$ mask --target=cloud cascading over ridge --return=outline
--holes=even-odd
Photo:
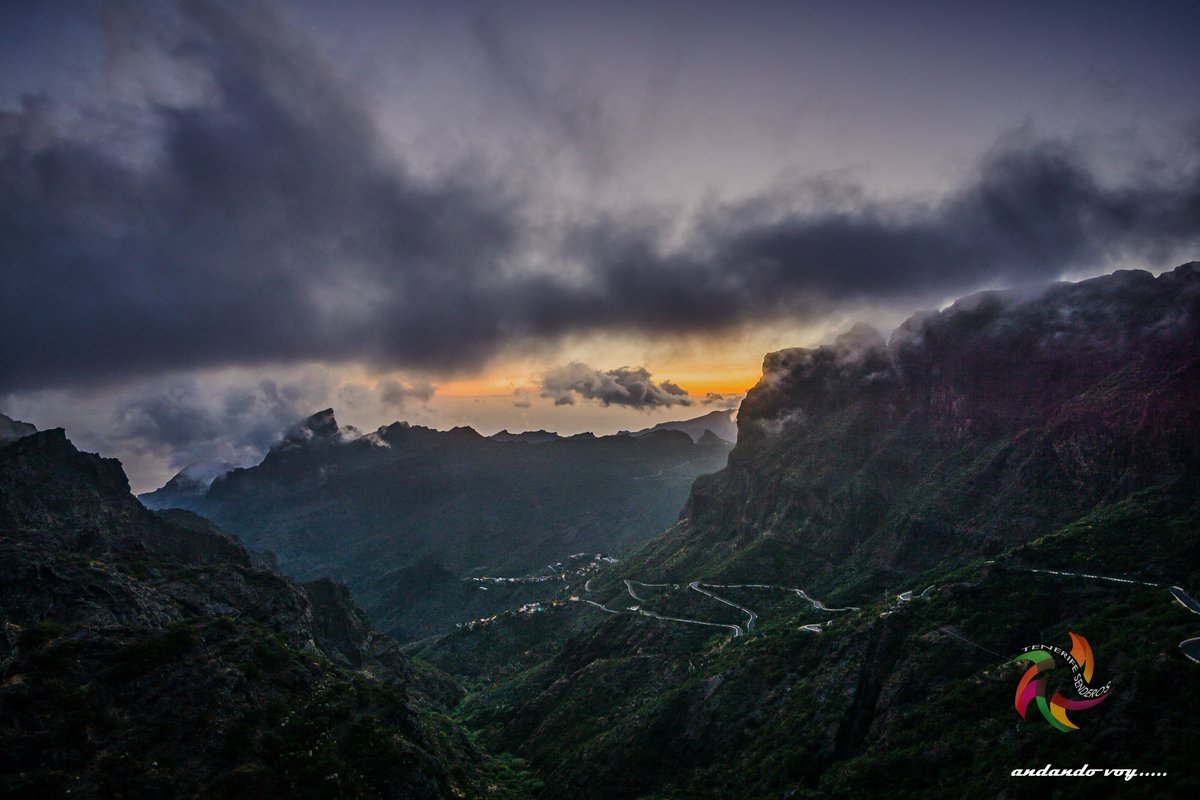
[[[923,301],[998,283],[1047,279],[1121,259],[1158,262],[1200,242],[1200,128],[1174,162],[1119,181],[1102,180],[1082,150],[1068,142],[1021,139],[999,145],[959,187],[938,200],[880,201],[853,186],[808,182],[736,202],[711,202],[681,222],[670,210],[566,214],[551,222],[531,222],[529,187],[518,177],[457,168],[420,178],[391,152],[366,101],[309,40],[265,7],[195,0],[171,12],[126,10],[110,19],[115,68],[136,70],[139,58],[172,67],[167,87],[120,106],[145,136],[132,146],[84,133],[46,97],[29,97],[20,109],[0,113],[0,393],[119,380],[158,372],[251,364],[350,361],[427,371],[477,368],[508,351],[574,334],[712,332],[770,319],[803,318],[838,304]],[[663,400],[682,397],[658,384]]]
[[[251,384],[239,382],[222,386],[208,386],[191,379],[165,380],[124,397],[116,411],[116,429],[112,435],[129,453],[165,458],[172,469],[197,468],[208,473],[192,475],[197,478],[210,479],[225,469],[253,464],[297,420],[306,417],[331,389],[320,375],[305,375],[282,383],[267,379]]]

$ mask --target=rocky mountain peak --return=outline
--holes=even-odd
[[[270,448],[267,459],[277,458],[283,454],[299,452],[314,447],[324,447],[338,444],[357,437],[358,431],[352,428],[340,428],[332,408],[328,408],[313,414],[289,429],[282,439]]]
[[[288,434],[286,441],[290,440],[300,442],[335,442],[341,438],[341,431],[332,408],[328,408],[313,414],[294,427]]]

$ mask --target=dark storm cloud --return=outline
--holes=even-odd
[[[1012,143],[989,154],[968,184],[937,204],[870,202],[851,186],[835,192],[825,182],[704,211],[688,246],[666,251],[654,233],[612,220],[575,234],[571,245],[578,259],[592,263],[596,284],[589,295],[576,295],[578,317],[651,329],[679,330],[736,324],[750,319],[814,313],[832,303],[884,300],[914,302],[970,290],[984,284],[1052,279],[1071,269],[1095,269],[1118,258],[1161,260],[1179,249],[1200,243],[1200,142],[1198,135],[1176,170],[1118,186],[1103,186],[1078,151],[1061,142]],[[834,210],[823,210],[820,201],[835,196]]]
[[[577,81],[568,81],[536,60],[529,48],[507,38],[497,26],[496,8],[484,9],[473,21],[471,27],[472,36],[486,64],[493,83],[525,117],[540,128],[546,145],[557,154],[569,155],[592,179],[599,178],[612,169],[616,144],[612,124],[600,98]]]
[[[599,401],[603,406],[617,405],[640,409],[692,405],[687,391],[670,381],[655,382],[645,367],[624,367],[607,371],[595,369],[578,361],[549,370],[540,377],[541,397],[554,399],[555,405],[573,405],[576,397]]]
[[[54,118],[49,100],[34,97],[0,119],[0,284],[6,333],[0,346],[5,388],[235,362],[376,356],[399,362],[471,361],[494,347],[496,315],[473,316],[515,238],[509,198],[500,189],[469,187],[452,175],[432,185],[411,178],[382,151],[377,130],[351,87],[337,79],[318,51],[260,6],[250,13],[210,2],[191,2],[180,18],[123,17],[113,24],[152,40],[139,42],[177,66],[184,93],[202,95],[180,106],[158,101],[147,109],[159,139],[139,163],[72,132]]]
[[[173,70],[158,91],[108,117],[136,116],[138,139],[121,145],[75,118],[99,112],[58,113],[50,98],[34,97],[0,119],[0,392],[113,380],[166,370],[282,362],[359,360],[381,366],[447,370],[477,367],[505,350],[574,333],[711,331],[769,319],[805,317],[842,303],[923,301],[991,284],[1053,278],[1068,270],[1106,267],[1116,259],[1159,261],[1200,241],[1200,134],[1177,160],[1116,184],[1100,181],[1082,153],[1063,142],[1011,142],[988,156],[963,186],[938,202],[876,202],[856,187],[813,182],[736,204],[712,205],[697,213],[681,243],[670,215],[625,213],[579,223],[531,224],[525,197],[505,187],[524,184],[462,171],[420,180],[389,154],[373,116],[354,87],[339,78],[318,49],[264,7],[194,0],[158,16],[124,10],[109,18],[115,70],[137,71],[140,58]],[[583,107],[553,123],[563,139],[582,136],[589,111]],[[495,60],[510,57],[483,27],[480,34]],[[510,81],[529,73],[525,65],[506,62]],[[530,269],[530,263],[566,265],[561,272]],[[526,103],[545,95],[539,87],[526,87]]]

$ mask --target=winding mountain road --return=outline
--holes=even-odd
[[[697,625],[726,628],[733,630],[733,636],[736,638],[743,635],[743,631],[741,627],[735,624],[715,623],[700,620],[672,617],[658,614],[654,612],[639,608],[636,613],[661,620]]]
[[[748,615],[744,628],[746,633],[749,633],[758,617],[756,613],[749,609],[720,596],[701,588],[701,583],[698,581],[689,582],[689,589],[696,591],[713,599],[737,609]]]
[[[1188,594],[1179,586],[1173,586],[1168,589],[1172,595],[1182,606],[1196,614],[1200,614],[1200,604]],[[1179,647],[1184,656],[1196,663],[1200,663],[1200,636],[1182,641]]]
[[[817,610],[834,613],[854,611],[859,611],[859,607],[830,608],[821,601],[811,597],[801,588],[761,584],[702,584],[711,588],[729,589],[734,588],[766,589],[783,591],[795,594],[811,604]]]
[[[756,612],[717,594],[707,589],[751,588],[786,591],[792,593],[808,602],[817,610],[834,613],[860,610],[858,607],[830,608],[821,601],[811,597],[803,589],[763,584],[707,584],[697,580],[690,582],[687,588],[719,602],[737,609],[748,616],[745,624],[723,623],[664,615],[642,607],[646,601],[633,587],[662,588],[679,590],[681,584],[643,582],[630,579],[622,579],[626,592],[638,605],[623,609],[610,608],[601,603],[584,598],[572,598],[584,602],[610,614],[633,613],[656,619],[686,624],[725,628],[733,632],[735,638],[748,634],[752,629],[759,616]],[[801,626],[801,630],[819,634],[823,626],[817,622]],[[584,592],[593,593],[590,577],[583,585]]]
[[[633,613],[650,618],[684,624],[723,628],[732,632],[734,639],[750,633],[759,616],[756,612],[715,593],[710,589],[760,589],[790,592],[808,602],[817,610],[835,613],[861,610],[857,607],[830,608],[821,601],[810,596],[803,589],[765,584],[709,584],[696,580],[689,582],[688,588],[716,601],[734,608],[745,614],[747,618],[743,625],[669,616],[641,607],[647,601],[635,591],[635,586],[678,590],[681,585],[669,583],[649,583],[623,578],[626,592],[639,605],[623,609],[612,609],[601,603],[585,598],[571,598],[584,602],[610,614]],[[1164,584],[1094,574],[1034,568],[1022,568],[1028,572],[1065,577],[1072,577],[1159,588]],[[1200,615],[1200,603],[1190,596],[1181,586],[1169,586],[1168,590],[1176,602],[1193,613]],[[916,596],[914,589],[896,594],[897,607],[884,614],[889,614],[918,598],[927,598],[936,587],[933,583]],[[1200,636],[1180,642],[1179,647],[1183,655],[1195,663],[1200,663]],[[800,626],[800,630],[818,634],[822,632],[822,623],[811,623]],[[583,585],[584,592],[592,594],[592,579],[588,578]]]
[[[1154,587],[1159,587],[1163,585],[1157,583],[1083,573],[1077,573],[1044,569],[1029,568],[1025,571],[1036,573],[1064,576],[1080,577],[1134,585],[1140,585]]]
[[[584,602],[610,614],[633,613],[652,618],[680,623],[731,629],[735,638],[744,635],[741,627],[734,624],[715,623],[699,620],[666,616],[638,607],[622,610],[612,609],[600,603],[583,598]]]
[[[1181,587],[1173,586],[1169,590],[1178,602],[1186,608],[1194,613],[1200,614],[1200,604],[1183,590]]]
[[[595,601],[584,599],[583,602],[587,603],[604,611],[611,614],[618,614],[622,612],[618,610],[611,609],[604,605]]]
[[[673,588],[678,589],[678,585],[663,583],[654,584],[626,579],[624,581],[628,594],[636,601],[640,603],[646,602],[644,599],[636,594],[633,588],[634,583],[640,586],[652,588]]]
[[[1164,584],[1094,574],[1031,568],[1025,568],[1030,572],[1060,576],[1077,577],[1127,584],[1161,588]],[[1193,613],[1200,614],[1200,604],[1181,587],[1177,586],[1169,586],[1168,590],[1174,599],[1185,608]],[[1196,663],[1200,663],[1200,636],[1180,642],[1179,649],[1185,657]]]

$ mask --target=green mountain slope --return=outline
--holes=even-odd
[[[25,436],[0,448],[0,795],[15,798],[102,797],[365,797],[396,798],[521,797],[530,784],[514,763],[481,752],[444,713],[462,692],[450,679],[401,655],[395,640],[372,631],[341,586],[323,580],[301,585],[285,578],[231,537],[187,511],[150,513],[132,495],[118,461],[78,452],[59,429]]]
[[[563,560],[572,553],[625,552],[674,522],[695,477],[724,467],[730,445],[712,438],[696,443],[682,431],[662,431],[640,437],[622,436],[537,442],[488,440],[467,427],[444,432],[398,423],[365,437],[344,442],[330,410],[314,416],[270,452],[259,466],[227,473],[200,494],[172,484],[141,499],[152,507],[182,506],[209,517],[254,548],[274,552],[284,572],[303,578],[326,574],[345,580],[377,626],[404,639],[415,639],[534,597],[510,586],[502,593],[462,582],[464,575],[523,576]]]
[[[562,607],[559,620],[505,620],[501,626],[542,625],[543,641],[527,630],[519,646],[522,652],[482,676],[458,713],[492,747],[521,753],[547,783],[546,797],[839,797],[883,793],[896,797],[1024,797],[1047,791],[1009,776],[1012,769],[1056,765],[1167,771],[1169,779],[1103,780],[1103,796],[1143,797],[1151,780],[1156,796],[1185,797],[1200,788],[1192,752],[1200,727],[1200,667],[1181,654],[1179,642],[1200,635],[1200,617],[1176,602],[1167,587],[1178,585],[1196,594],[1199,505],[1182,506],[1153,493],[1094,511],[1078,523],[986,561],[926,575],[906,588],[925,597],[876,599],[856,611],[831,615],[763,590],[715,590],[758,611],[755,629],[740,637],[626,613],[608,616],[580,602]],[[1097,684],[1112,681],[1112,699],[1095,708],[1071,713],[1081,730],[1067,735],[1053,729],[1034,711],[1023,721],[1013,708],[1013,692],[1026,666],[1008,661],[1028,644],[1069,646],[1071,630],[1086,635],[1097,657]],[[452,634],[425,649],[425,656],[443,663],[488,663],[470,659],[472,637],[487,637],[485,651],[494,659],[506,635],[483,630]],[[1105,542],[1154,537],[1160,542],[1149,560],[1132,562],[1118,549],[1104,555]],[[1128,576],[1157,586],[1032,571],[1063,568],[1077,554],[1087,574]],[[688,613],[702,619],[721,620],[719,608],[696,603]],[[648,603],[661,611],[670,601],[665,594]],[[803,627],[821,622],[819,633]]]

